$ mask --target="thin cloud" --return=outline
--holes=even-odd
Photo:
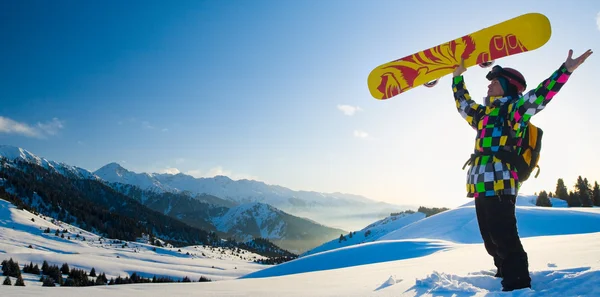
[[[169,128],[165,128],[157,127],[150,122],[151,121],[144,120],[140,120],[134,117],[132,117],[124,121],[118,121],[117,123],[118,125],[122,125],[126,122],[128,122],[140,127],[143,129],[147,130],[151,130],[163,132],[169,132]]]
[[[174,168],[167,168],[160,170],[160,174],[161,173],[174,174],[172,175],[179,174],[181,171],[179,169],[172,167]]]
[[[143,128],[148,129],[154,129],[154,125],[153,127],[148,121],[142,121],[142,123],[141,123]]]
[[[343,105],[337,105],[337,108],[345,114],[345,115],[352,116],[358,111],[359,111],[363,110],[361,108],[357,106]]]
[[[51,135],[55,135],[57,134],[59,130],[63,129],[64,126],[62,121],[58,120],[57,118],[53,118],[52,121],[45,123],[38,123],[37,127],[46,133],[46,134]]]
[[[370,135],[366,132],[361,130],[355,130],[354,132],[354,136],[358,138],[366,138]]]
[[[596,17],[596,22],[598,30],[600,30],[600,13],[599,11]]]
[[[211,178],[219,175],[228,177],[234,180],[246,179],[253,180],[257,180],[259,179],[255,176],[250,175],[233,173],[232,171],[223,169],[223,166],[217,166],[212,168],[205,172],[198,170],[190,170],[185,172],[185,174],[190,175],[196,178]]]
[[[40,123],[38,122],[36,126],[32,126],[26,123],[21,123],[9,118],[0,116],[0,133],[15,134],[24,135],[22,136],[37,138],[44,138],[49,135],[56,135],[60,130],[64,128],[63,122],[56,118],[54,118],[50,121],[45,123]]]

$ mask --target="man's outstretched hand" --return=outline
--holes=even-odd
[[[572,58],[573,52],[571,48],[568,53],[568,56],[565,62],[565,66],[569,72],[573,72],[576,69],[593,53],[591,49],[587,50],[584,54],[575,59]]]
[[[460,64],[458,66],[453,72],[453,75],[454,77],[462,75],[466,70],[465,66],[464,65],[464,59],[461,58]]]

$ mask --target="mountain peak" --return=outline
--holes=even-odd
[[[113,169],[124,169],[119,163],[115,162],[110,162],[112,163],[109,163],[103,166],[102,168]]]
[[[227,176],[223,175],[217,175],[213,177],[214,180],[224,182],[228,182],[233,181],[232,179]]]
[[[22,148],[8,145],[0,145],[0,156],[5,158],[12,162],[21,161],[40,166],[47,169],[56,171],[61,174],[67,176],[73,176],[88,179],[98,179],[95,175],[87,170],[60,162],[50,161],[44,158],[39,157],[28,151]]]
[[[129,173],[129,171],[116,162],[112,162],[106,165],[105,165],[94,172],[94,174],[98,175],[99,176],[105,176],[110,173],[111,174],[117,174],[118,176],[122,176],[127,173]]]
[[[28,151],[19,147],[12,146],[8,145],[0,145],[0,156],[8,159],[13,161],[19,159],[26,161],[36,163],[40,165],[41,159]]]

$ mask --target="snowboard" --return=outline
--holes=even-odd
[[[375,99],[383,100],[388,99],[422,85],[429,87],[435,86],[440,78],[453,72],[463,57],[466,68],[478,65],[485,68],[494,64],[495,60],[540,48],[551,38],[551,28],[549,20],[545,15],[538,13],[527,13],[450,41],[387,63],[380,65],[372,70],[368,77],[368,87],[371,94]]]

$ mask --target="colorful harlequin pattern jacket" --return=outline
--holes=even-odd
[[[490,154],[502,149],[513,150],[520,145],[508,137],[518,137],[522,135],[522,129],[534,115],[543,110],[567,81],[571,74],[563,63],[554,73],[535,88],[517,98],[503,97],[492,101],[491,106],[481,105],[472,100],[465,86],[463,75],[454,77],[452,85],[456,106],[461,116],[476,130],[475,151],[478,156],[473,160],[467,174],[467,197],[475,198],[488,196],[505,195],[517,195],[520,185],[515,169],[509,164],[503,162]],[[505,104],[509,104],[507,111],[508,123],[499,118],[500,107]]]

